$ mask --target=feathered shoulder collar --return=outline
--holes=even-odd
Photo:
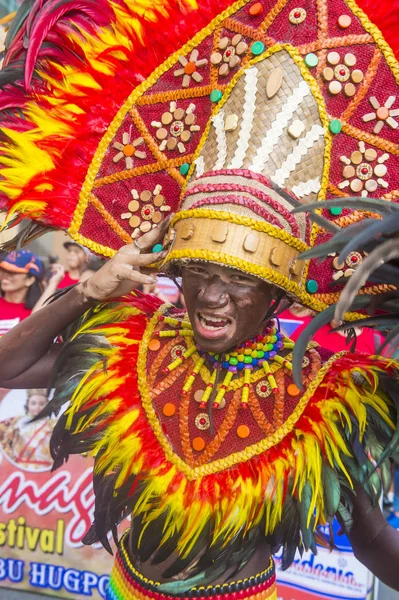
[[[384,474],[390,472],[386,459],[397,450],[395,391],[397,387],[396,364],[385,359],[344,353],[332,356],[315,345],[309,347],[303,363],[304,391],[300,392],[293,382],[290,369],[283,363],[273,369],[277,390],[274,394],[264,372],[254,370],[249,380],[248,408],[241,409],[243,378],[234,378],[228,383],[223,403],[212,412],[200,402],[212,378],[212,371],[199,359],[185,315],[149,296],[137,295],[90,310],[74,328],[58,366],[54,407],[69,399],[71,404],[55,426],[51,449],[57,466],[71,453],[90,452],[95,458],[96,520],[85,541],[89,543],[99,540],[108,547],[107,533],[129,512],[133,513],[133,530],[141,533],[131,541],[142,561],[156,553],[164,558],[177,550],[180,560],[167,575],[172,577],[200,554],[204,554],[195,572],[206,570],[205,561],[214,562],[222,548],[236,548],[238,539],[244,558],[265,535],[271,543],[284,545],[284,565],[291,563],[297,546],[314,548],[316,525],[328,523],[337,512],[349,526],[351,507],[348,491],[358,482],[376,499],[381,485],[372,460],[381,460]]]

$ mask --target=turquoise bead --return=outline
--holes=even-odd
[[[337,216],[341,214],[342,212],[342,208],[338,207],[331,207],[329,210],[332,215]]]
[[[316,67],[318,64],[319,60],[316,54],[312,53],[310,53],[305,56],[304,60],[307,67],[312,68]]]
[[[162,244],[158,243],[159,244],[155,244],[152,249],[152,253],[157,253],[162,251],[163,249],[163,248]]]
[[[221,90],[215,89],[211,92],[210,97],[211,102],[217,103],[218,102],[222,99],[223,95],[224,94],[220,91]]]
[[[253,43],[251,47],[251,51],[254,56],[258,56],[262,54],[263,53],[265,49],[265,45],[261,41],[257,41]]]
[[[318,288],[318,283],[314,280],[309,280],[308,282],[307,280],[306,287],[307,291],[312,294],[317,292]]]
[[[190,167],[191,166],[187,163],[183,163],[180,167],[180,171],[181,175],[186,176],[188,174]]]
[[[331,132],[331,133],[336,134],[340,133],[342,129],[342,125],[340,121],[337,119],[333,119],[330,123],[329,128]]]

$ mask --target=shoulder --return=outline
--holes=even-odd
[[[136,292],[127,296],[97,305],[89,310],[81,317],[75,321],[66,333],[65,338],[67,342],[71,342],[85,335],[90,335],[94,334],[106,337],[115,342],[114,333],[123,331],[126,336],[134,335],[135,338],[142,336],[147,325],[160,309],[163,304],[157,297]]]

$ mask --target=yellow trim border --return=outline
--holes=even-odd
[[[249,460],[276,445],[288,434],[292,431],[318,386],[320,385],[332,364],[347,353],[342,352],[332,356],[322,367],[315,378],[310,384],[291,415],[279,429],[272,435],[255,444],[246,448],[244,452],[236,452],[229,456],[195,468],[190,468],[184,460],[177,456],[164,433],[154,409],[147,381],[147,359],[148,345],[159,322],[159,318],[171,307],[167,304],[161,306],[150,320],[140,343],[137,365],[138,386],[143,405],[148,421],[162,448],[168,461],[174,465],[192,481],[196,480]]]

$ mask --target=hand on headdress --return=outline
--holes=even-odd
[[[162,244],[170,223],[171,215],[156,227],[145,234],[136,241],[123,247],[98,271],[88,279],[77,286],[78,291],[88,298],[97,301],[104,301],[123,296],[130,293],[140,285],[145,284],[152,284],[157,280],[152,276],[144,274],[142,270],[163,259],[166,254],[165,251],[156,252],[152,251],[157,244]]]

